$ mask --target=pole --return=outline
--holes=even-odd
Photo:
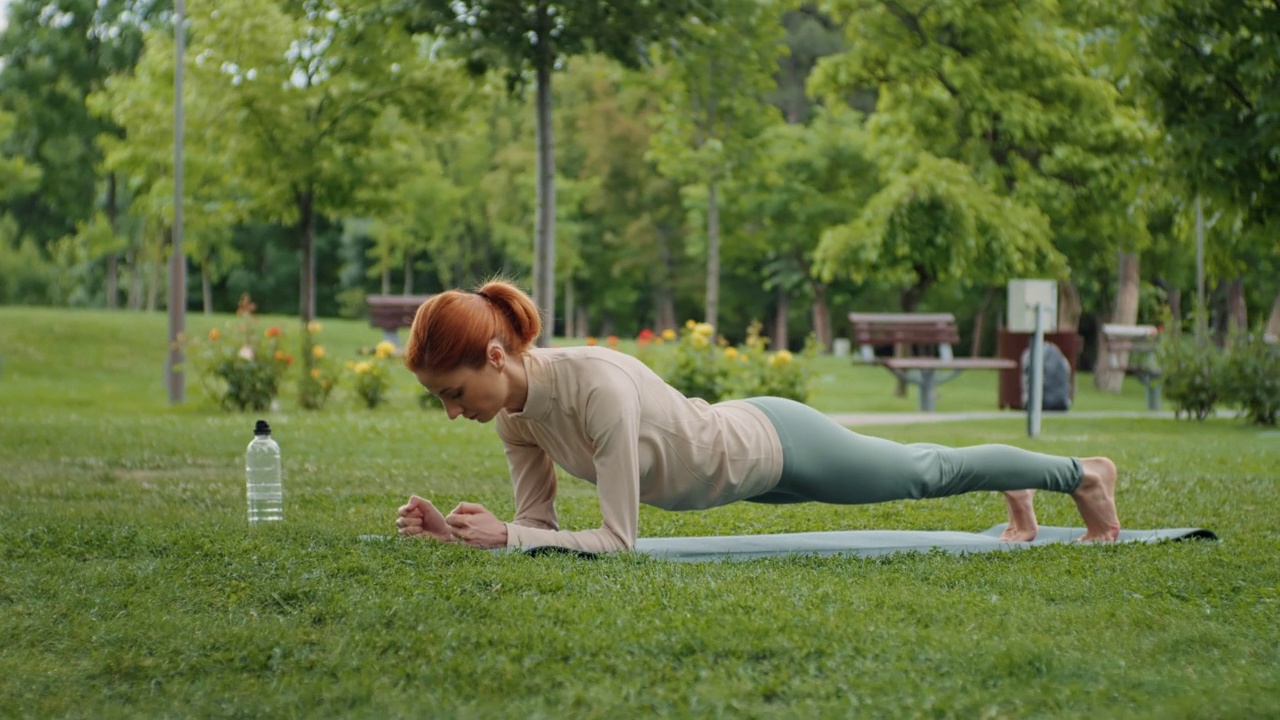
[[[1035,304],[1035,323],[1030,355],[1031,371],[1030,386],[1028,390],[1027,410],[1028,426],[1028,436],[1035,439],[1040,436],[1043,405],[1044,335],[1043,305]]]
[[[184,355],[180,342],[185,330],[186,288],[186,266],[183,248],[183,134],[184,130],[183,95],[185,41],[185,0],[176,0],[174,14],[175,52],[174,105],[174,214],[172,230],[172,250],[170,266],[168,313],[169,325],[169,353],[166,372],[170,405],[181,405],[185,400]]]

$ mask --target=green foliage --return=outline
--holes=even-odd
[[[1178,415],[1184,413],[1199,420],[1204,420],[1223,399],[1221,380],[1223,353],[1211,343],[1199,342],[1187,334],[1170,334],[1162,338],[1158,353],[1158,360],[1162,375],[1162,395],[1174,403]]]
[[[205,340],[189,340],[184,350],[188,357],[188,365],[195,370],[208,395],[224,409],[242,411],[251,410],[261,412],[269,409],[279,393],[285,372],[293,362],[293,358],[282,349],[284,335],[280,327],[273,325],[260,331],[253,304],[244,296],[235,322],[227,323],[224,329],[211,329]]]
[[[298,380],[298,393],[299,403],[302,408],[310,410],[318,410],[324,407],[333,391],[340,382],[341,368],[319,339],[324,327],[317,321],[311,321],[304,328],[302,344],[302,355],[311,357],[310,368],[301,373]]]
[[[57,267],[44,257],[33,241],[25,240],[14,246],[8,238],[15,233],[13,221],[6,216],[0,216],[0,304],[23,304],[36,305],[52,303],[59,281],[59,273]]]
[[[768,352],[768,338],[760,335],[761,323],[752,323],[743,342],[736,346],[730,345],[723,337],[717,338],[712,325],[689,320],[678,334],[670,329],[658,335],[646,329],[637,338],[637,356],[671,385],[687,397],[701,398],[713,403],[721,400],[765,396],[778,396],[804,402],[808,401],[812,374],[810,363],[820,348],[811,337],[798,357],[785,349]]]
[[[382,341],[377,344],[369,354],[368,359],[349,362],[347,368],[350,379],[350,384],[358,399],[367,409],[375,409],[387,401],[391,383],[390,373],[396,351],[395,345],[387,341]]]
[[[1243,415],[1255,424],[1276,425],[1280,407],[1280,343],[1266,342],[1262,332],[1252,333],[1240,333],[1232,340],[1221,369],[1222,396],[1225,401],[1238,407]]]

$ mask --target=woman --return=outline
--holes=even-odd
[[[515,518],[507,524],[478,504],[463,502],[446,519],[429,501],[414,495],[398,512],[399,533],[484,548],[556,546],[599,553],[634,547],[640,502],[672,510],[702,509],[740,500],[767,503],[819,502],[853,504],[950,495],[979,490],[1004,491],[1011,520],[1002,540],[1030,541],[1038,532],[1031,497],[1035,488],[1070,493],[1086,525],[1083,541],[1112,541],[1120,530],[1114,502],[1116,468],[1108,458],[1060,458],[997,444],[955,449],[925,444],[905,445],[852,432],[802,403],[767,397],[711,403],[683,396],[637,359],[623,353],[595,347],[532,349],[542,327],[532,300],[511,284],[494,280],[474,292],[450,291],[434,296],[417,310],[405,352],[405,363],[426,389],[439,398],[450,416],[495,423],[506,452],[515,491]],[[603,521],[601,528],[573,532],[559,529],[555,515],[556,466],[597,485]]]

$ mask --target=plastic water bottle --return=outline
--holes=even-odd
[[[248,519],[251,524],[283,520],[283,494],[281,452],[279,447],[272,437],[269,425],[265,420],[257,420],[254,432],[255,437],[249,444],[245,455],[247,483]]]

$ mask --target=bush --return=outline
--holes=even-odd
[[[754,323],[748,328],[747,339],[737,348],[717,338],[711,325],[689,320],[679,334],[667,329],[660,336],[646,329],[637,336],[637,356],[668,383],[685,395],[715,402],[726,399],[765,396],[779,396],[803,402],[807,400],[810,371],[804,360],[817,354],[818,345],[811,337],[799,360],[790,351],[767,352],[768,339],[760,335],[760,323]]]
[[[1280,411],[1280,345],[1265,343],[1261,333],[1250,334],[1242,333],[1234,338],[1222,364],[1221,373],[1221,393],[1224,400],[1237,407],[1244,416],[1255,424],[1277,425],[1277,416]]]
[[[302,349],[303,357],[308,359],[309,369],[299,377],[299,404],[305,409],[320,410],[326,404],[334,388],[339,384],[340,372],[338,364],[330,357],[318,338],[323,326],[318,322],[313,321],[307,324]]]
[[[373,349],[371,359],[349,362],[347,367],[352,377],[352,386],[361,402],[369,409],[375,409],[386,401],[391,382],[390,371],[387,366],[396,353],[396,348],[391,342],[382,341]]]
[[[204,342],[188,342],[186,350],[189,360],[208,395],[224,409],[264,411],[269,408],[278,395],[282,377],[293,361],[292,357],[282,350],[283,332],[278,326],[271,326],[260,332],[254,314],[256,308],[247,294],[241,296],[235,323],[227,323],[225,330],[212,329]]]

